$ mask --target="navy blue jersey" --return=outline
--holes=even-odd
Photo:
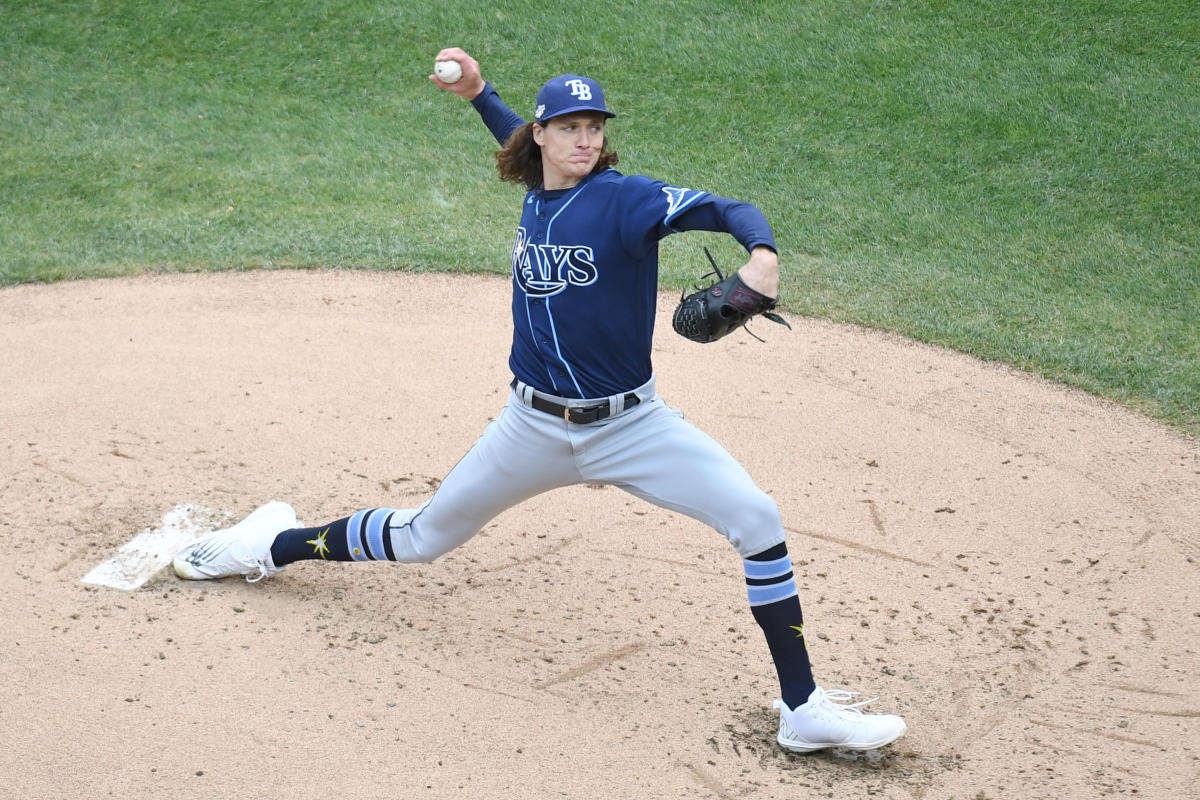
[[[658,285],[658,242],[667,235],[688,229],[731,233],[748,251],[759,244],[776,249],[772,232],[764,216],[752,205],[638,176],[626,176],[611,168],[588,176],[571,189],[545,191],[539,187],[527,192],[511,255],[514,329],[510,365],[515,377],[544,392],[571,398],[597,398],[626,392],[646,382],[652,375],[651,355]],[[488,85],[473,103],[498,142],[503,143],[523,122]]]

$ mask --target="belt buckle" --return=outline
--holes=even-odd
[[[563,415],[564,421],[574,424],[583,425],[591,424],[604,418],[609,415],[601,412],[607,410],[606,406],[565,406]],[[572,420],[572,412],[576,413],[576,418]]]

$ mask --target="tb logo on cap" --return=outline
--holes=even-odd
[[[580,79],[573,79],[565,82],[565,85],[570,88],[571,94],[581,100],[588,100],[592,99],[592,94],[590,86],[584,81]]]

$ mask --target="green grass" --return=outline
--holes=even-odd
[[[665,0],[583,6],[527,0],[448,4],[306,0],[155,2],[6,2],[0,10],[0,284],[179,270],[311,267],[504,272],[519,190],[494,180],[491,138],[465,103],[428,85],[432,54],[453,43],[475,54],[504,97],[525,115],[543,79],[568,70],[598,77],[620,115],[610,129],[625,169],[755,202],[775,225],[785,272],[784,306],[795,312],[866,324],[1008,363],[1110,397],[1192,433],[1200,433],[1200,12],[1191,0],[913,2]],[[732,264],[738,247],[720,237],[698,234],[665,241],[663,286],[681,288],[703,267],[702,243]]]

